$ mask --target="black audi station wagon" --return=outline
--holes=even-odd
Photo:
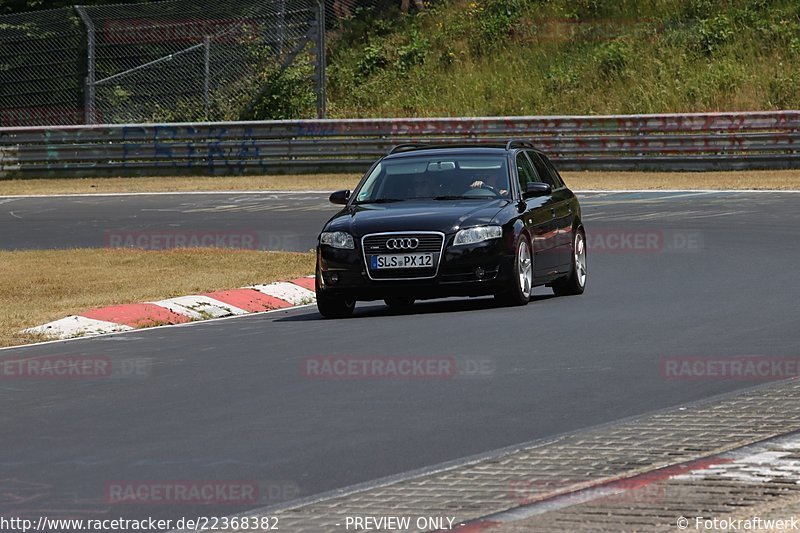
[[[505,305],[526,305],[534,286],[547,285],[558,295],[576,295],[584,292],[587,273],[586,242],[579,202],[547,157],[526,141],[513,140],[503,144],[439,145],[398,145],[371,167],[353,192],[344,190],[333,193],[329,201],[345,206],[325,224],[317,245],[316,288],[318,310],[325,318],[349,317],[358,300],[382,300],[395,310],[408,309],[416,300],[454,296],[494,296]]]

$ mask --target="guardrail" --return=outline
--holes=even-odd
[[[315,120],[288,121],[0,128],[0,178],[212,174],[263,173],[361,172],[394,144],[409,142],[489,141],[512,138],[529,138],[564,170],[731,170],[800,168],[800,111],[598,116]]]

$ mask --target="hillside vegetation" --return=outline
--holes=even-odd
[[[800,1],[788,0],[431,0],[426,11],[386,17],[386,13],[362,9],[330,43],[328,67],[329,117],[355,117],[641,113],[740,110],[800,109]]]

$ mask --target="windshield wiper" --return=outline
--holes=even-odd
[[[378,198],[380,199],[365,200],[353,202],[358,205],[363,204],[374,203],[378,204],[385,203],[401,202],[405,199],[391,198]]]

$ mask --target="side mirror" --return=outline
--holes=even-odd
[[[546,196],[552,194],[552,189],[551,185],[545,183],[537,182],[532,183],[527,183],[526,190],[523,194],[523,198],[528,198]]]
[[[346,204],[350,196],[351,192],[350,190],[340,190],[333,193],[329,196],[329,201],[334,204],[342,205]]]

